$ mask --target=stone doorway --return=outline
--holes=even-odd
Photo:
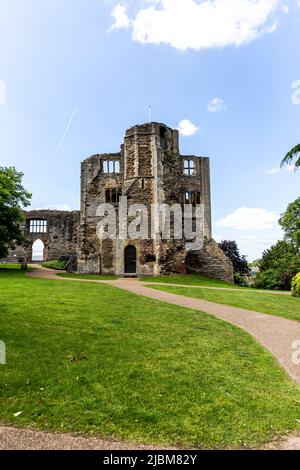
[[[132,245],[130,245],[125,248],[124,255],[124,270],[125,274],[136,274],[136,248]]]

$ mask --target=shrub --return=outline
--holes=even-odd
[[[66,266],[66,265],[65,261],[61,260],[53,260],[49,261],[46,261],[42,263],[42,266],[46,268],[54,269],[59,270],[65,270]]]
[[[300,297],[300,272],[293,278],[292,283],[292,295],[296,297]]]
[[[252,287],[259,288],[268,289],[287,290],[291,290],[291,285],[293,277],[300,271],[300,258],[299,254],[292,255],[291,252],[284,257],[275,257],[271,264],[271,267],[267,269],[261,271],[257,276]],[[268,252],[272,251],[270,249]]]

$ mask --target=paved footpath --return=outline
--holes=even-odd
[[[300,340],[300,323],[275,316],[192,298],[153,289],[145,286],[149,284],[132,279],[121,279],[112,281],[89,280],[74,278],[57,277],[57,271],[38,267],[27,275],[31,277],[56,280],[102,283],[126,290],[141,296],[205,312],[239,327],[247,331],[261,344],[274,355],[277,360],[296,383],[300,386],[300,366],[294,365],[292,361],[292,343],[296,340]],[[6,427],[0,427],[0,448],[41,449],[96,449],[143,449],[152,447],[134,446],[125,443],[101,440],[93,440],[67,435],[50,434]],[[266,446],[267,449],[295,449],[300,450],[300,436],[289,436],[280,442]]]

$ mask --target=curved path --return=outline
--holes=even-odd
[[[156,290],[146,286],[150,284],[131,279],[121,279],[113,281],[89,280],[85,279],[58,277],[56,271],[34,266],[35,269],[27,274],[30,277],[56,280],[102,283],[126,290],[138,295],[165,302],[205,312],[244,329],[249,333],[260,343],[271,352],[288,374],[300,386],[300,366],[293,364],[292,359],[293,350],[292,343],[296,340],[300,340],[300,323],[274,316],[197,299],[189,298],[184,296]],[[154,447],[142,446],[117,441],[97,439],[88,439],[66,434],[48,433],[2,426],[0,430],[0,449],[84,449],[123,450],[128,449],[132,450],[139,449],[154,449]],[[300,450],[300,436],[288,436],[282,440],[271,443],[263,448],[267,449]]]
[[[300,322],[286,319],[280,317],[244,309],[180,295],[162,291],[151,289],[151,283],[144,283],[132,278],[109,281],[93,280],[76,278],[58,277],[57,271],[39,267],[35,267],[27,276],[48,279],[98,283],[103,284],[103,283],[126,290],[138,295],[196,310],[210,314],[223,320],[231,323],[245,330],[274,355],[277,360],[295,382],[300,386],[300,366],[293,363],[292,358],[294,351],[292,346],[295,341],[300,341]],[[160,283],[152,283],[157,286]]]

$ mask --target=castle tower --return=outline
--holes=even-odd
[[[181,155],[179,151],[179,135],[177,130],[172,129],[161,123],[152,122],[141,125],[137,125],[127,130],[119,153],[95,155],[82,162],[81,189],[81,220],[80,218],[78,268],[79,272],[99,272],[103,274],[123,274],[152,275],[165,274],[174,272],[183,273],[189,268],[185,240],[163,239],[159,236],[151,238],[152,217],[151,205],[164,203],[170,206],[177,204],[204,205],[204,235],[207,247],[199,254],[199,262],[196,253],[188,260],[196,271],[201,263],[206,274],[214,274],[214,265],[218,266],[217,272],[224,279],[230,279],[232,274],[216,243],[212,240],[211,225],[210,172],[209,158],[192,155]],[[118,222],[120,217],[119,202],[120,196],[127,196],[128,211],[135,204],[141,204],[148,208],[148,237],[130,240],[130,233],[124,238],[100,241],[96,235],[97,218],[95,209],[102,203],[110,203],[115,206]]]

